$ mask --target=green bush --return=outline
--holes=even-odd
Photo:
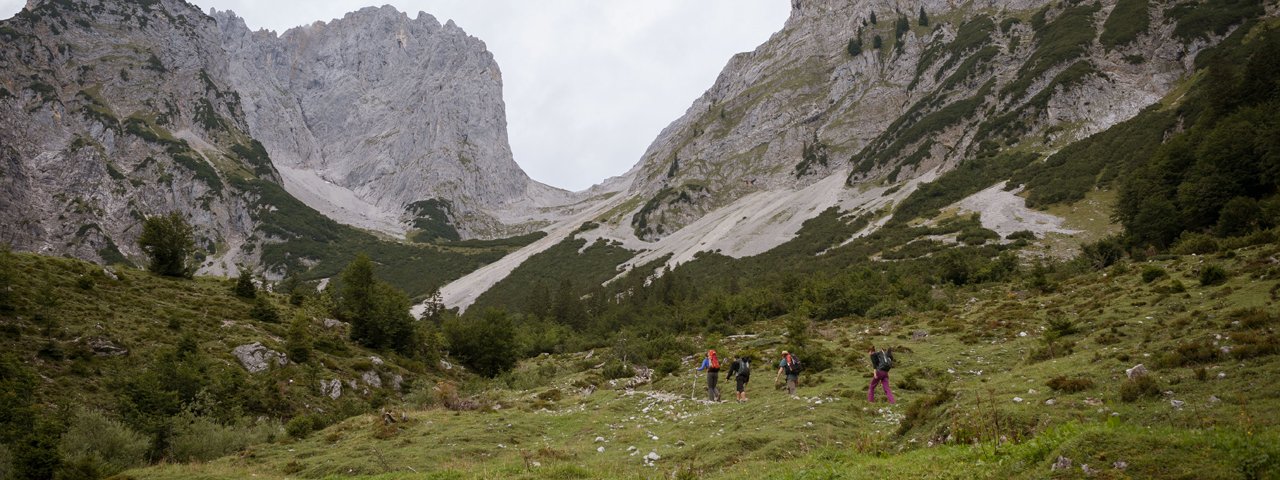
[[[316,430],[323,428],[324,424],[323,420],[316,416],[308,414],[304,414],[292,418],[285,426],[285,432],[290,438],[301,439],[306,437]]]
[[[513,367],[519,358],[514,324],[505,311],[491,308],[484,311],[477,317],[451,319],[445,322],[443,330],[450,348],[450,353],[464,364],[484,376],[493,377]]]
[[[251,445],[272,440],[279,426],[268,422],[254,424],[245,419],[238,424],[223,424],[207,417],[191,415],[187,413],[176,417],[170,446],[173,458],[179,462],[208,461],[240,451]]]
[[[629,378],[635,375],[634,371],[630,366],[625,364],[620,361],[609,361],[602,370],[603,377],[607,380],[611,380],[625,378]]]
[[[1079,377],[1057,376],[1046,382],[1046,386],[1056,391],[1069,394],[1079,392],[1093,388],[1096,384],[1089,377]]]
[[[1125,380],[1120,387],[1120,395],[1123,402],[1133,402],[1144,397],[1159,397],[1161,394],[1161,390],[1157,381],[1151,375],[1142,375],[1134,378]]]
[[[1199,233],[1185,232],[1180,236],[1178,240],[1171,248],[1172,253],[1180,255],[1203,255],[1213,253],[1219,251],[1220,247],[1218,240],[1211,236]]]
[[[1219,285],[1226,282],[1229,278],[1229,274],[1223,267],[1216,265],[1209,265],[1202,269],[1200,273],[1199,280],[1201,286],[1210,286]]]
[[[1168,276],[1168,274],[1164,269],[1157,266],[1145,266],[1141,274],[1141,277],[1144,283],[1150,283],[1158,279]]]
[[[278,311],[271,301],[264,295],[256,299],[253,306],[250,311],[250,316],[256,320],[266,323],[278,323],[281,319]]]
[[[150,446],[150,439],[143,435],[134,431],[124,424],[109,418],[98,410],[80,410],[71,418],[67,430],[59,440],[59,451],[66,462],[89,465],[102,475],[108,476],[146,463],[146,456]]]

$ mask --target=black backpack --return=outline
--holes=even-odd
[[[878,369],[887,372],[893,367],[894,359],[892,355],[884,351],[875,353],[878,357],[879,363]]]
[[[741,360],[739,367],[736,373],[737,376],[743,378],[749,378],[751,372],[750,367],[749,361],[745,360]]]

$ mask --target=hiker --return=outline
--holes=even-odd
[[[786,385],[789,395],[796,396],[796,392],[799,374],[802,369],[802,365],[799,359],[784,350],[782,353],[782,358],[779,364],[779,368],[775,380],[775,384],[778,384],[782,375],[786,373]]]
[[[750,378],[750,363],[748,357],[741,355],[735,358],[728,371],[727,375],[727,379],[736,379],[735,392],[736,400],[740,403],[748,401],[745,391],[745,387]]]
[[[718,374],[720,370],[720,363],[718,358],[714,349],[708,350],[707,356],[701,366],[697,368],[697,371],[707,370],[707,385],[709,400],[715,402],[720,402],[720,394],[717,386],[718,380]]]
[[[888,374],[893,365],[894,361],[891,347],[886,351],[876,351],[874,344],[869,350],[871,362],[874,370],[868,393],[868,402],[874,403],[877,384],[882,384],[885,395],[890,404],[896,403],[895,398],[890,388]]]

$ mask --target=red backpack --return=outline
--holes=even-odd
[[[708,354],[710,362],[710,369],[720,369],[720,363],[716,354],[714,350],[710,350]]]

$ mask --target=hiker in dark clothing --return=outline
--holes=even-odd
[[[738,356],[731,365],[727,373],[727,379],[736,379],[736,398],[739,403],[748,401],[745,391],[745,385],[749,382],[751,370],[749,358],[742,356]]]
[[[869,350],[871,362],[873,367],[873,377],[871,381],[868,393],[868,402],[875,403],[875,391],[878,384],[882,385],[884,391],[888,401],[891,405],[897,402],[890,388],[888,374],[893,365],[894,361],[891,348],[886,351],[876,351],[873,345]]]
[[[786,385],[789,395],[795,396],[798,383],[798,377],[802,367],[800,360],[787,351],[783,351],[777,376],[775,379],[775,384],[779,383],[781,376],[786,374]]]
[[[718,374],[720,370],[720,363],[718,358],[714,349],[708,351],[707,356],[701,366],[697,368],[697,371],[707,370],[707,385],[709,400],[715,402],[720,402],[720,394],[717,386],[718,380]]]

